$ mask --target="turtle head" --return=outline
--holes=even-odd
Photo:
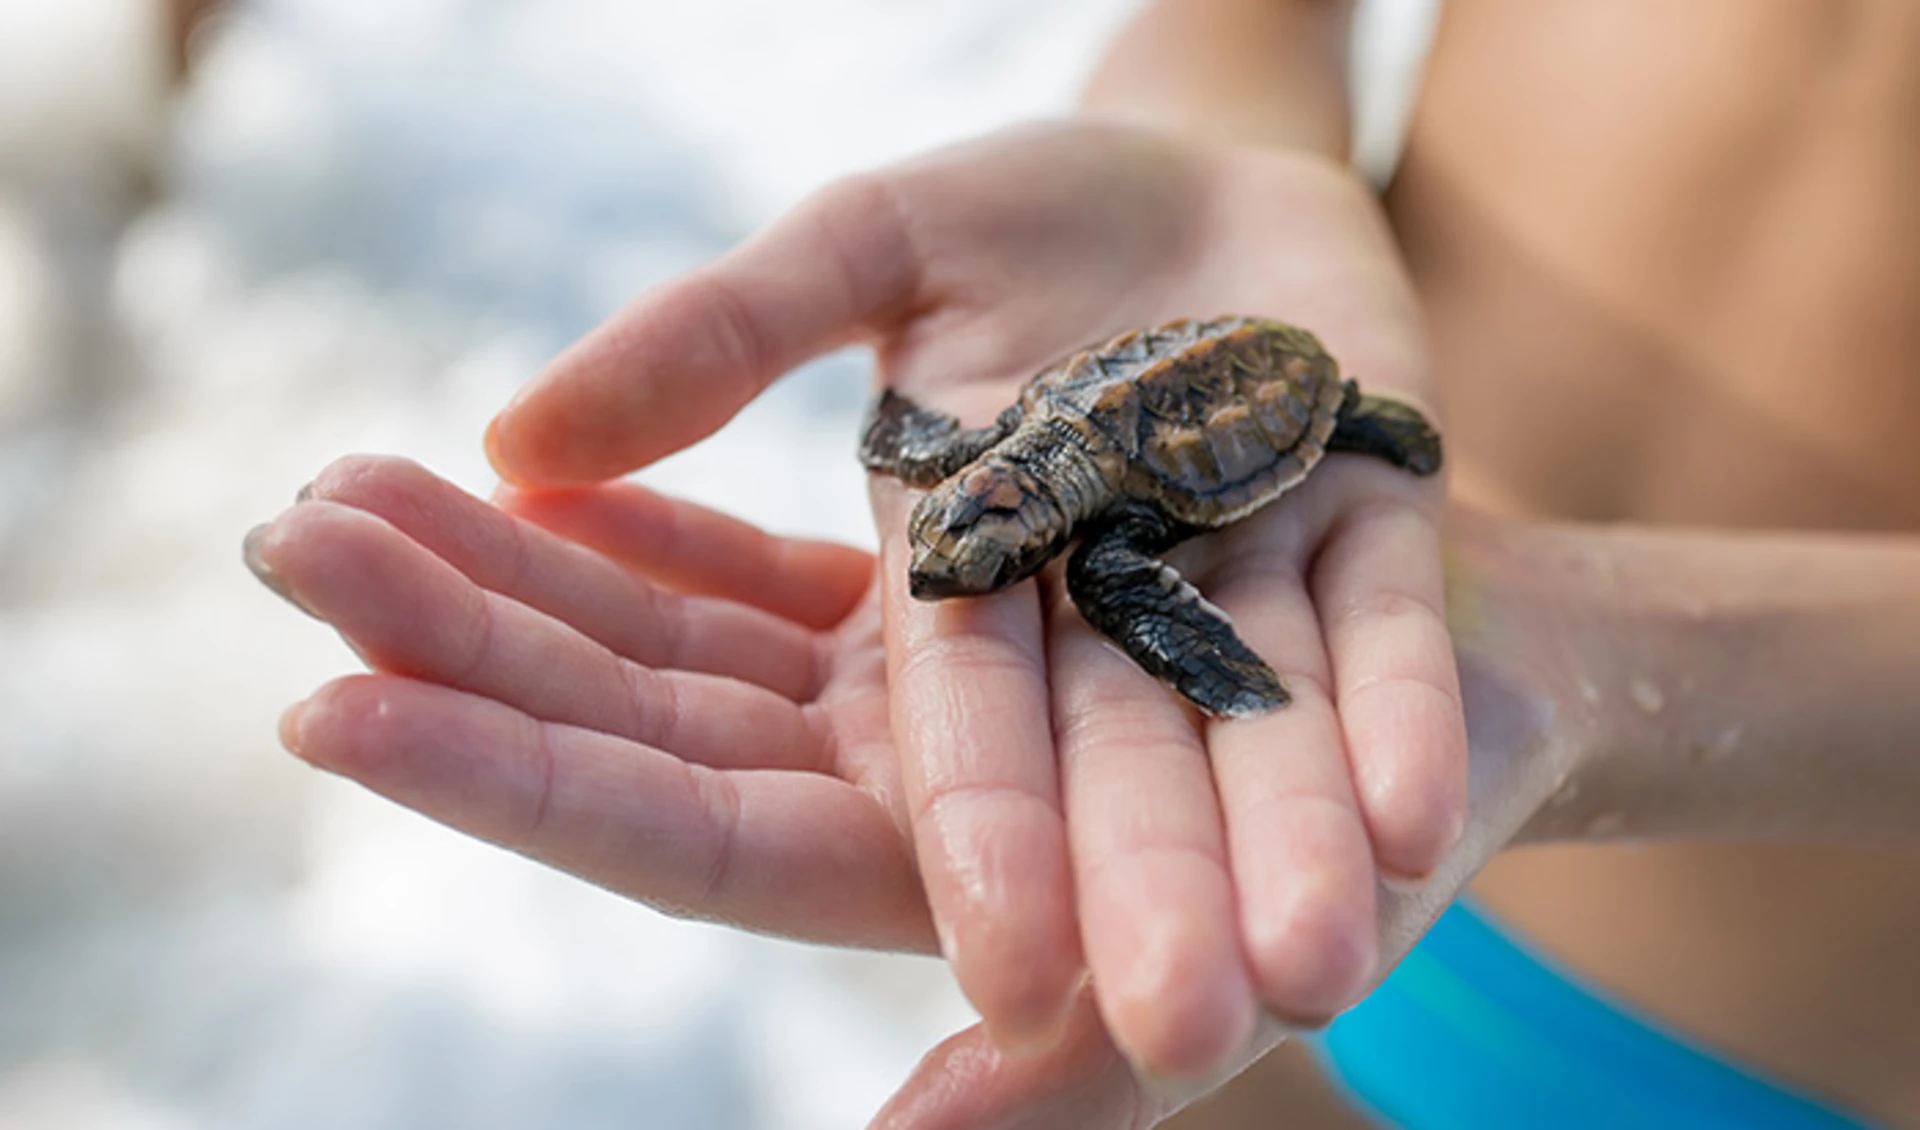
[[[918,599],[933,600],[995,592],[1036,573],[1066,546],[1072,526],[1049,491],[1021,466],[990,456],[946,481],[922,498],[910,516],[908,527],[912,556],[909,568],[909,592]]]

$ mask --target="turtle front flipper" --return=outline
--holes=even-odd
[[[1248,716],[1285,706],[1290,699],[1274,671],[1239,638],[1223,613],[1205,600],[1191,584],[1154,556],[1188,533],[1148,510],[1132,510],[1095,530],[1069,558],[1066,575],[1068,592],[1084,618],[1096,629],[1115,641],[1136,663],[1208,713],[1217,716]]]
[[[992,425],[968,430],[950,415],[921,407],[890,389],[884,389],[868,410],[858,457],[867,470],[896,477],[913,486],[927,488],[947,479],[1010,435],[1020,422],[1023,413],[1017,405],[1003,412]]]
[[[1328,452],[1351,452],[1383,458],[1400,468],[1419,476],[1428,476],[1438,471],[1442,462],[1441,439],[1424,415],[1410,405],[1388,398],[1360,394],[1356,382],[1350,380],[1345,383],[1345,398],[1338,412],[1334,430],[1326,443]]]

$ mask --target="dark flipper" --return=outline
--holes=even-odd
[[[1175,527],[1150,510],[1130,511],[1093,532],[1069,559],[1066,576],[1069,594],[1088,623],[1120,645],[1138,664],[1212,716],[1246,716],[1282,707],[1290,700],[1273,670],[1238,637],[1226,618],[1174,571],[1153,556],[1191,531]]]
[[[965,430],[953,416],[922,407],[886,388],[869,408],[859,452],[861,464],[870,471],[895,476],[916,487],[930,487],[954,474],[1012,433],[1024,415],[1018,405],[1005,410],[991,426]]]
[[[1335,428],[1327,443],[1329,452],[1351,452],[1383,458],[1400,468],[1420,476],[1435,474],[1443,463],[1440,437],[1422,414],[1410,406],[1396,400],[1360,394],[1354,381],[1347,381],[1345,399],[1337,415]]]

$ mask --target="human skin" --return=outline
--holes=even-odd
[[[1382,885],[1381,974],[1385,974],[1488,858],[1507,848],[1625,842],[1644,852],[1663,841],[1810,842],[1911,851],[1920,845],[1920,709],[1913,691],[1920,664],[1920,537],[1718,533],[1516,523],[1456,511],[1448,520],[1449,617],[1456,634],[1472,751],[1469,825],[1458,847],[1425,883]],[[1063,1047],[1036,1061],[997,1054],[976,1033],[958,1037],[927,1058],[880,1125],[925,1128],[1145,1126],[1169,1109],[1168,1098],[1124,1077],[1090,1019]],[[1245,1113],[1248,1125],[1349,1125],[1314,1095],[1309,1080],[1287,1079],[1299,1092],[1267,1091],[1275,1106]],[[1194,1110],[1181,1125],[1232,1125],[1228,1103]],[[1304,1109],[1318,1110],[1326,1121],[1302,1122]]]
[[[1018,1075],[1022,1071],[1027,1071],[1026,1081],[1042,1089],[1032,1093],[1037,1095],[1056,1094],[1061,1092],[1048,1092],[1045,1086],[1052,1086],[1048,1080],[1056,1082],[1062,1078],[1073,1078],[1070,1072],[1048,1076],[1037,1067],[1032,1066],[1040,1061],[1025,1061],[1025,1065],[1016,1065],[1009,1067],[1007,1061],[971,1044],[960,1044],[959,1048],[973,1048],[967,1053],[958,1057],[946,1057],[933,1062],[933,1066],[929,1070],[932,1074],[924,1074],[916,1086],[920,1086],[920,1095],[934,1094],[939,1091],[939,1071],[952,1071],[957,1062],[963,1067],[973,1065],[967,1069],[979,1069],[979,1065],[997,1065],[988,1073],[992,1076],[984,1080],[978,1076],[969,1076],[974,1081],[982,1085],[972,1089],[967,1095],[962,1095],[962,1099],[975,1099],[975,1097],[992,1097],[997,1094],[1004,1098],[1010,1095],[1018,1095],[1018,1088],[1009,1084],[1002,1086],[996,1084],[995,1080],[1003,1081],[1013,1077],[1005,1074],[993,1074],[993,1072],[1013,1072]],[[1715,432],[1711,416],[1700,416],[1679,411],[1676,415],[1688,430],[1688,439],[1699,439],[1699,448],[1692,445],[1675,445],[1689,449],[1706,449],[1710,451],[1716,447],[1726,447],[1726,443],[1715,443]],[[1423,215],[1414,215],[1406,209],[1402,209],[1402,215],[1408,219],[1423,219],[1428,235],[1437,232],[1443,232],[1451,219],[1457,219],[1457,215],[1444,210],[1436,211],[1429,211]],[[1850,506],[1860,505],[1860,491],[1841,491],[1834,489],[1823,496],[1836,505],[1843,513]],[[1597,460],[1587,459],[1588,464],[1600,464],[1614,469],[1616,473],[1609,476],[1601,476],[1597,482],[1605,483],[1625,481],[1628,476],[1619,476],[1619,460]],[[1517,428],[1517,430],[1509,430],[1509,434],[1527,439],[1538,436],[1551,436],[1553,430],[1536,426],[1528,426],[1528,428]],[[1506,332],[1494,332],[1480,336],[1480,340],[1489,341],[1505,341],[1513,336],[1513,326],[1509,326]],[[1450,343],[1454,349],[1458,349],[1461,344],[1461,338],[1467,338],[1470,344],[1474,336],[1462,336],[1449,329],[1444,336]],[[1113,1072],[1116,1078],[1124,1078],[1109,1059],[1100,1059],[1092,1056],[1088,1063],[1101,1063],[1106,1066],[1103,1070]],[[1604,388],[1619,388],[1619,370],[1611,370],[1611,372],[1603,372],[1601,376],[1616,383],[1612,385]],[[1645,412],[1640,416],[1629,421],[1633,424],[1644,424],[1645,420],[1654,416],[1653,412]],[[1479,358],[1490,363],[1500,363],[1501,359],[1500,355],[1487,355],[1483,352]],[[1442,322],[1442,328],[1458,325],[1453,318],[1457,318],[1457,311],[1450,311],[1451,318]],[[1417,267],[1421,267],[1421,263],[1425,263],[1428,269],[1434,268],[1434,262],[1429,259],[1422,259],[1417,254]],[[1607,815],[1607,819],[1601,822],[1601,828],[1616,822],[1612,812],[1600,814]],[[1088,1049],[1095,1045],[1083,1040],[1073,1044],[1073,1048]],[[1457,249],[1450,249],[1455,255],[1447,264],[1456,267],[1459,262],[1457,255]],[[1511,499],[1491,499],[1502,505],[1511,505]],[[1544,485],[1553,481],[1543,477],[1540,483],[1526,483],[1526,485]],[[1594,489],[1594,476],[1589,475],[1587,489]],[[1779,451],[1774,447],[1757,447],[1756,451]],[[1887,453],[1894,453],[1898,449],[1893,445],[1887,445]],[[1476,446],[1476,451],[1486,451],[1486,444]],[[1795,462],[1795,466],[1807,466],[1804,459],[1799,462]],[[1058,1061],[1047,1061],[1054,1064],[1054,1069],[1059,1069]],[[1498,326],[1481,326],[1493,330],[1498,330]],[[1111,1095],[1117,1093],[1109,1090],[1101,1093]],[[1214,123],[1218,120],[1211,117],[1205,120]],[[677,426],[672,420],[668,420],[668,425]],[[1141,1024],[1147,1023],[1138,1019],[1134,1023]],[[1419,145],[1415,150],[1415,155],[1419,155]],[[1566,359],[1554,359],[1564,364]],[[672,411],[672,405],[666,405],[668,411]],[[1794,495],[1800,500],[1806,495]],[[1117,1024],[1120,1028],[1125,1028],[1125,1023]],[[924,1114],[926,1107],[918,1107]],[[1872,493],[1868,493],[1868,499],[1872,499]],[[1429,206],[1435,201],[1427,200]],[[1133,1048],[1138,1054],[1140,1048]],[[1486,489],[1486,487],[1476,487],[1476,489]],[[1805,505],[1805,503],[1795,503],[1795,505]],[[1406,200],[1402,195],[1402,204]],[[1437,295],[1445,292],[1433,292]],[[1469,456],[1469,463],[1474,461]],[[1082,1028],[1075,1028],[1076,1033]],[[1175,1008],[1179,1006],[1175,1000]],[[1489,480],[1479,480],[1483,483]],[[1827,963],[1832,963],[1829,958]],[[1818,471],[1818,465],[1814,470]]]
[[[961,985],[1003,1045],[1045,1046],[1063,1019],[1086,969],[1114,1034],[1139,1063],[1167,1076],[1206,1074],[1247,1043],[1260,1012],[1321,1020],[1357,999],[1374,964],[1374,874],[1425,875],[1462,826],[1465,734],[1441,608],[1440,482],[1346,457],[1330,460],[1274,511],[1280,532],[1262,555],[1209,564],[1207,538],[1190,551],[1215,579],[1202,586],[1290,687],[1293,705],[1258,718],[1206,722],[1105,648],[1050,649],[1040,587],[1029,582],[984,598],[929,604],[907,598],[904,567],[883,573],[892,712],[915,848],[941,944]],[[1119,330],[1204,310],[1273,314],[1311,327],[1368,391],[1404,397],[1428,410],[1423,341],[1373,197],[1338,163],[1306,155],[1232,151],[1104,125],[1069,123],[1016,130],[833,185],[716,264],[643,297],[559,359],[501,414],[489,441],[495,464],[522,485],[597,480],[701,439],[769,381],[811,354],[855,339],[873,345],[882,380],[978,424],[1012,401],[1022,380],[1054,358]],[[890,535],[905,514],[894,507],[881,516]],[[1102,772],[1082,772],[1097,748]]]
[[[1912,203],[1920,182],[1920,8],[1898,2],[1539,3],[1448,2],[1400,170],[1385,202],[1428,320],[1448,407],[1454,496],[1504,514],[1753,528],[1920,529],[1920,380],[1920,260],[1903,250],[1920,244]],[[1517,853],[1492,862],[1475,891],[1506,920],[1570,967],[1673,1027],[1893,1125],[1920,1126],[1920,979],[1908,955],[1920,927],[1920,866],[1909,851],[1776,840],[1672,844],[1626,852],[1573,846]],[[1308,14],[1337,17],[1341,4],[1193,0],[1152,5],[1093,87],[1103,113],[1252,144],[1301,143],[1285,124],[1326,101],[1272,78],[1325,72],[1288,54],[1324,50],[1325,36],[1292,36],[1247,50],[1248,26]]]
[[[896,535],[876,559],[846,547],[780,538],[628,484],[474,499],[402,459],[354,457],[325,470],[297,504],[249,539],[249,562],[284,595],[339,629],[374,672],[334,681],[288,713],[282,736],[296,754],[450,825],[672,912],[815,941],[931,952],[936,940],[915,863],[900,762],[888,739],[881,587],[907,548]],[[1472,739],[1471,815],[1465,834],[1427,881],[1381,885],[1377,977],[1393,964],[1488,856],[1511,843],[1713,835],[1920,843],[1911,813],[1920,800],[1920,699],[1902,692],[1920,659],[1920,539],[1711,535],[1530,525],[1456,513],[1449,521],[1448,594]],[[1130,1070],[1091,1003],[1082,999],[1056,1047],[1028,1058],[1000,1053],[977,1026],[932,1053],[877,1124],[892,1127],[1107,1127],[1149,1124],[1201,1088],[1156,1089]],[[1286,524],[1271,514],[1226,533],[1213,563],[1269,551]],[[1111,653],[1050,589],[1052,647]],[[708,591],[695,597],[663,586],[698,575]],[[1803,677],[1778,678],[1783,650]],[[1660,711],[1646,709],[1649,686],[1666,696]],[[1100,763],[1105,746],[1075,752]]]

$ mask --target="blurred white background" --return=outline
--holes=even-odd
[[[238,541],[331,457],[356,449],[406,453],[477,492],[492,486],[477,445],[483,422],[548,355],[635,292],[715,253],[831,177],[1025,117],[1063,112],[1131,0],[266,0],[230,5],[200,23],[179,76],[171,8],[155,0],[0,0],[0,1130],[521,1127],[827,1128],[860,1125],[928,1045],[969,1018],[937,963],[798,947],[670,920],[467,840],[303,767],[277,749],[273,721],[282,706],[356,664],[334,637],[261,590],[239,564]],[[797,373],[714,441],[647,473],[650,481],[784,531],[869,540],[850,434],[867,382],[861,358],[846,354]]]

